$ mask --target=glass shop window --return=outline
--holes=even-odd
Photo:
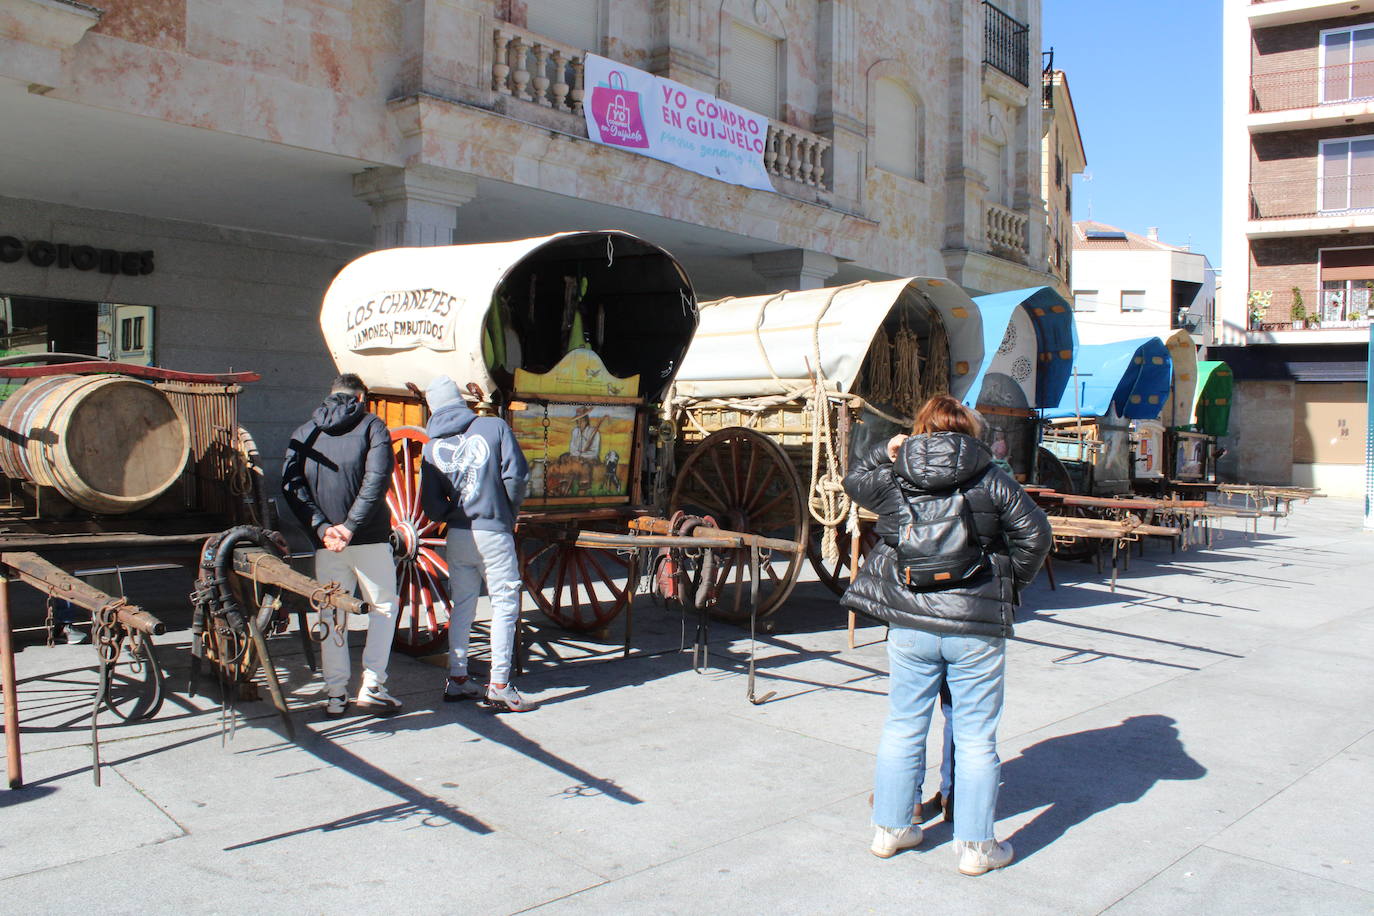
[[[56,352],[88,355],[92,357],[144,365],[153,364],[154,324],[154,307],[0,294],[0,357]]]

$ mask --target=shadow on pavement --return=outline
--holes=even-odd
[[[1013,844],[1018,860],[1024,860],[1059,839],[1072,828],[1107,809],[1141,800],[1159,780],[1200,780],[1208,771],[1186,752],[1173,719],[1162,714],[1129,717],[1118,725],[1050,738],[1025,749],[1021,755],[1002,764],[1003,787],[998,802],[999,819],[1040,808],[1045,808],[1008,838]]]

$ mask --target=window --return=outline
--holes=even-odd
[[[1121,291],[1120,308],[1122,312],[1141,312],[1145,310],[1145,302],[1146,292],[1142,290],[1125,290]]]
[[[601,0],[527,0],[527,27],[532,31],[577,49],[600,52],[601,34],[599,15]]]
[[[1320,158],[1319,209],[1323,212],[1348,211],[1374,207],[1374,136],[1320,141]]]
[[[883,170],[918,180],[923,179],[921,114],[919,105],[900,83],[886,78],[875,81],[874,123],[876,127],[876,165]]]
[[[1318,319],[1324,324],[1342,322],[1361,322],[1369,320],[1374,292],[1374,248],[1352,248],[1348,249],[1326,249],[1319,252],[1321,288],[1319,307],[1309,310],[1309,316]]]
[[[140,351],[144,349],[144,318],[141,316],[132,318],[122,318],[121,323],[121,349],[125,351]]]
[[[729,100],[749,110],[772,119],[777,119],[779,108],[779,76],[780,42],[771,36],[735,21],[731,31],[731,45],[724,66],[724,76],[729,88]]]
[[[1365,25],[1352,28],[1326,30],[1321,33],[1321,103],[1341,102],[1374,97],[1374,26]]]
[[[1097,305],[1098,290],[1073,290],[1073,306],[1075,312],[1089,312],[1096,311]]]

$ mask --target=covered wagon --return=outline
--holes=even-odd
[[[1015,478],[1023,482],[1036,482],[1042,410],[1059,405],[1071,380],[1077,343],[1072,307],[1051,287],[1038,287],[976,297],[974,301],[982,315],[985,358],[964,400],[981,414],[985,422],[985,438],[996,459],[1006,462]]]
[[[539,608],[557,623],[573,629],[601,629],[634,597],[635,553],[586,549],[575,542],[584,529],[624,530],[626,520],[656,511],[666,490],[660,406],[681,364],[699,318],[695,296],[686,274],[668,251],[621,231],[583,231],[509,242],[377,251],[345,266],[325,295],[320,320],[329,351],[340,371],[357,373],[369,388],[371,406],[390,426],[397,461],[389,497],[402,607],[397,630],[398,648],[417,653],[430,652],[445,639],[449,611],[442,527],[423,515],[416,488],[427,411],[420,393],[436,376],[448,375],[469,392],[480,409],[508,420],[532,468],[531,488],[516,529],[524,585]]]
[[[677,469],[668,507],[725,519],[723,526],[805,543],[821,580],[838,590],[850,555],[850,534],[858,529],[858,513],[840,487],[852,455],[909,428],[916,410],[928,397],[945,392],[963,398],[983,361],[983,329],[978,309],[961,288],[947,279],[917,277],[743,298],[726,298],[701,304],[701,323],[672,389],[670,405],[677,436]],[[716,613],[726,617],[742,617],[745,593],[758,586],[761,614],[776,610],[793,589],[803,559],[800,551],[765,565],[756,584],[741,559],[728,567]]]
[[[1044,439],[1045,447],[1057,460],[1049,460],[1041,482],[1057,491],[1110,496],[1130,492],[1132,480],[1130,426],[1132,421],[1157,419],[1168,398],[1173,378],[1169,350],[1159,338],[1144,338],[1112,343],[1080,346],[1075,359],[1073,377],[1059,404],[1044,412],[1053,424]]]

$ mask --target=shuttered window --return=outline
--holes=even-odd
[[[921,146],[919,110],[914,99],[899,83],[889,79],[878,79],[875,87],[876,163],[879,168],[911,178],[921,178]]]
[[[736,22],[732,24],[731,44],[724,69],[725,79],[729,86],[730,101],[752,111],[770,118],[777,118],[779,109],[779,68],[780,42],[767,34]]]
[[[602,0],[527,0],[527,26],[532,31],[577,49],[599,53],[601,48],[601,29],[598,15]]]

